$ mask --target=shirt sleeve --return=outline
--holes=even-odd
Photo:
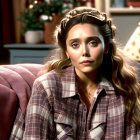
[[[55,135],[55,131],[53,115],[53,110],[52,101],[51,101],[53,97],[50,95],[51,91],[49,90],[52,90],[48,88],[46,86],[45,90],[41,82],[37,79],[34,83],[32,93],[27,109],[25,125],[25,129],[23,137],[23,140],[50,140],[54,139]],[[49,95],[48,93],[49,92]],[[47,88],[47,90],[46,89]]]

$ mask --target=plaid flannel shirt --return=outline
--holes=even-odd
[[[72,66],[65,69],[65,74],[62,76],[54,70],[36,79],[34,83],[32,95],[29,102],[26,115],[25,122],[25,131],[24,128],[24,118],[21,113],[20,110],[16,119],[10,139],[19,140],[19,139],[28,140],[90,140],[121,140],[125,139],[130,140],[140,140],[140,132],[136,126],[133,122],[126,124],[125,119],[125,108],[122,96],[116,96],[115,90],[111,84],[106,79],[102,79],[100,83],[89,111],[87,109],[85,105],[80,98],[77,88],[75,77],[75,72],[73,66]]]

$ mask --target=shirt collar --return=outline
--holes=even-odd
[[[65,98],[71,97],[76,95],[77,91],[76,77],[75,73],[74,66],[71,66],[65,69],[64,70],[64,75],[62,77],[62,97]],[[112,94],[116,93],[113,91],[115,90],[112,84],[105,78],[101,78],[101,80],[99,84],[98,92],[99,92],[104,89],[106,92],[106,94]]]
[[[109,82],[106,78],[102,77],[99,85],[100,88],[103,88],[107,91],[114,91],[115,90],[112,84],[112,83]]]

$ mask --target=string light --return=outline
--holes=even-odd
[[[30,4],[28,7],[30,10],[33,9],[34,5],[33,7],[33,4]]]
[[[34,4],[38,4],[38,1],[36,0],[34,2]]]

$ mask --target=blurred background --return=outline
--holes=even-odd
[[[53,32],[56,26],[59,22],[65,13],[71,9],[78,6],[82,6],[87,5],[85,6],[95,7],[102,12],[106,12],[109,17],[113,19],[113,21],[117,28],[116,39],[119,43],[123,50],[126,47],[127,52],[131,50],[130,42],[128,45],[128,41],[130,41],[130,38],[136,29],[139,25],[140,19],[140,0],[1,0],[0,3],[0,64],[11,64],[31,62],[38,63],[42,63],[45,56],[54,46],[53,36]],[[132,53],[139,53],[137,56],[137,60],[139,61],[140,51],[140,45],[134,45],[137,43],[133,43],[133,47],[138,48]],[[137,31],[138,36],[140,36],[140,32]],[[132,55],[136,57],[135,54]],[[134,39],[137,37],[133,38]]]

